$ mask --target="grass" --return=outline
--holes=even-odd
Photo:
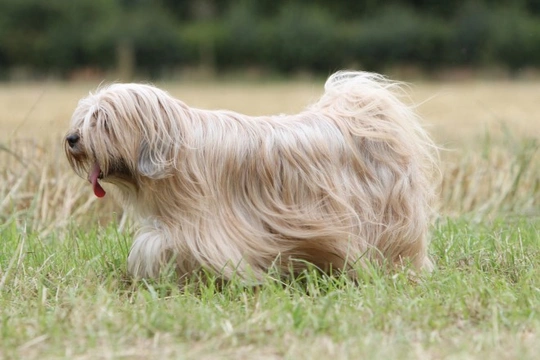
[[[362,273],[357,285],[343,277],[327,277],[308,271],[301,278],[282,282],[269,274],[265,284],[257,288],[247,288],[235,280],[219,288],[212,282],[204,283],[193,281],[181,292],[172,279],[165,278],[157,282],[131,283],[124,273],[129,240],[127,235],[118,233],[114,226],[86,231],[71,225],[64,236],[50,235],[45,237],[21,231],[13,221],[1,227],[1,253],[11,255],[2,257],[0,288],[1,355],[6,358],[188,358],[291,358],[322,359],[331,356],[341,358],[536,358],[540,347],[536,339],[540,334],[540,252],[538,235],[540,221],[496,221],[472,226],[468,221],[444,219],[438,222],[434,232],[433,255],[437,260],[438,269],[432,274],[413,279],[402,272],[392,275],[373,269]]]
[[[535,135],[540,129],[534,122],[522,126],[531,136],[522,136],[511,123],[512,130],[496,133],[490,127],[482,137],[479,128],[474,141],[463,138],[458,148],[443,152],[440,215],[434,227],[431,251],[438,267],[433,273],[414,277],[406,272],[389,274],[375,268],[360,272],[357,284],[344,277],[327,277],[308,270],[300,278],[281,281],[272,273],[258,288],[246,287],[234,280],[226,284],[193,280],[181,291],[171,275],[157,281],[133,283],[126,275],[126,260],[133,230],[129,220],[111,200],[96,200],[87,182],[76,177],[68,167],[59,141],[50,136],[39,136],[39,126],[51,123],[51,135],[64,132],[50,118],[38,125],[38,114],[67,114],[76,104],[69,100],[86,87],[55,86],[51,94],[30,86],[28,93],[16,85],[13,90],[0,88],[1,128],[14,137],[0,141],[0,359],[99,359],[104,358],[255,359],[392,358],[399,359],[452,358],[535,359],[540,350],[540,309],[540,146]],[[286,107],[299,109],[310,93],[304,85],[293,85],[294,97],[283,84],[269,84],[250,92],[248,96],[279,100],[280,96],[294,98]],[[208,106],[235,108],[245,88],[233,85],[226,96],[231,104]],[[438,142],[447,143],[461,137],[461,127]],[[252,112],[275,112],[251,100]],[[215,97],[226,86],[222,84],[204,99]],[[35,96],[46,100],[33,105],[26,102]],[[8,123],[10,108],[19,120]],[[512,87],[524,99],[528,96]]]

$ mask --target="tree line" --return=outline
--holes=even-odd
[[[120,68],[129,73],[142,73],[155,78],[164,77],[178,69],[200,66],[219,72],[256,68],[279,73],[302,71],[325,73],[344,67],[354,67],[378,72],[393,66],[414,66],[429,72],[448,67],[502,67],[513,73],[540,65],[540,2],[536,0],[463,0],[450,1],[422,0],[357,0],[294,0],[284,1],[270,0],[248,1],[236,0],[1,0],[0,5],[0,78],[7,78],[14,69],[23,69],[35,75],[52,74],[64,77],[79,69],[90,68],[108,71]]]

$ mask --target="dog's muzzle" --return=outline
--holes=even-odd
[[[101,186],[98,181],[104,178],[104,175],[97,161],[95,161],[91,167],[88,176],[88,180],[92,185],[94,193],[97,197],[101,197],[105,196],[106,192]],[[67,135],[65,139],[69,147],[69,156],[73,158],[77,162],[86,159],[83,149],[79,146],[80,140],[80,135],[77,133],[73,133],[68,135]]]

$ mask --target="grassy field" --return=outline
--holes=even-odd
[[[96,200],[87,182],[74,176],[63,156],[61,139],[77,101],[97,84],[17,84],[0,86],[0,358],[51,359],[169,358],[186,359],[329,359],[391,358],[402,359],[536,359],[540,350],[540,215],[540,127],[537,97],[540,83],[477,83],[429,83],[412,86],[412,95],[436,139],[448,149],[442,152],[439,216],[434,226],[431,252],[438,266],[434,273],[413,277],[406,273],[389,274],[377,269],[360,272],[358,284],[341,277],[328,278],[309,271],[300,278],[281,282],[272,273],[259,288],[247,288],[235,281],[221,286],[193,281],[181,292],[170,275],[158,281],[132,283],[126,275],[125,265],[133,229],[111,198]],[[318,97],[322,90],[320,82],[252,84],[214,83],[160,85],[190,104],[210,108],[228,108],[253,114],[295,112]]]

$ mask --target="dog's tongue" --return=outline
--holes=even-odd
[[[89,175],[88,179],[91,184],[92,184],[94,192],[95,195],[100,198],[105,196],[106,192],[105,191],[101,186],[98,181],[98,178],[100,174],[101,170],[98,163],[96,162],[93,167]]]

